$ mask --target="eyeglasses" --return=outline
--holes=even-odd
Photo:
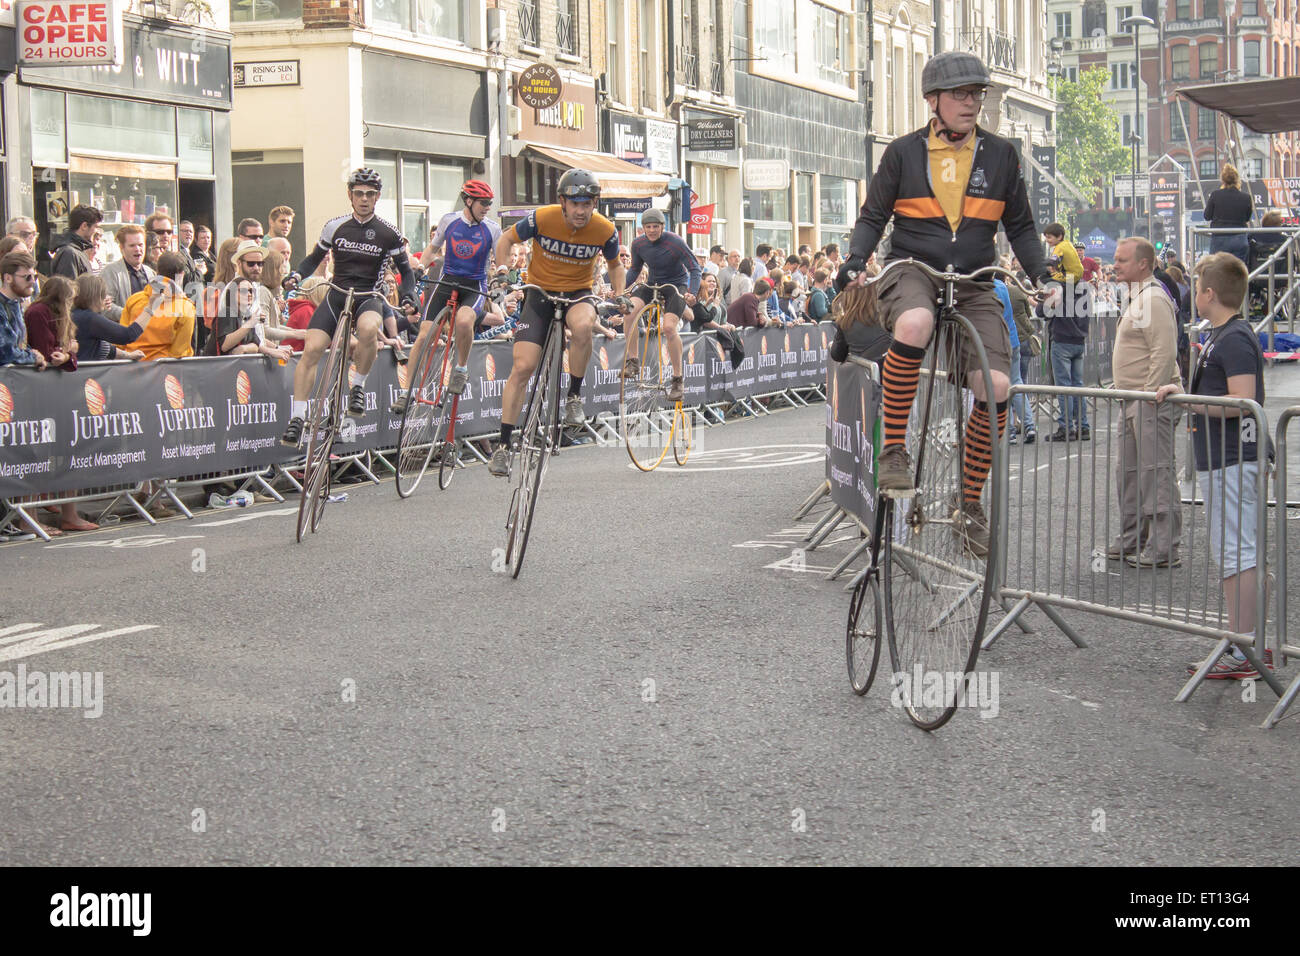
[[[988,94],[988,90],[984,88],[976,89],[955,89],[947,91],[956,102],[963,103],[973,100],[980,103],[984,102]]]
[[[171,229],[160,229],[156,228],[152,230],[156,235],[162,236],[167,235],[172,235],[175,231]]]
[[[36,272],[29,272],[27,273],[15,273],[14,278],[26,281],[34,281],[36,277]]]
[[[255,241],[261,241],[263,238],[263,234],[260,233],[256,234],[249,234],[242,237],[246,240]]]
[[[259,269],[264,267],[264,260],[249,260],[245,259],[240,261],[242,261],[244,265],[250,268],[257,268]]]
[[[493,204],[493,200],[489,199],[476,199],[475,202],[485,208],[490,208]]]
[[[570,187],[570,192],[566,194],[562,194],[564,198],[576,201],[590,200],[599,197],[601,191],[599,184],[582,184]]]
[[[353,189],[351,194],[355,197],[361,199],[376,199],[380,194],[380,190],[368,189]]]

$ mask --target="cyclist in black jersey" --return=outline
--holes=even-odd
[[[383,277],[385,260],[391,259],[400,276],[401,305],[410,314],[418,313],[413,274],[400,231],[374,213],[382,187],[382,177],[372,169],[364,168],[354,171],[348,178],[348,194],[353,213],[327,221],[316,246],[284,283],[287,290],[297,287],[303,275],[311,275],[331,252],[333,257],[333,285],[359,293],[353,300],[357,345],[354,356],[357,373],[350,391],[347,414],[361,418],[366,412],[364,383],[377,355],[378,335],[384,317],[384,300],[377,290]],[[346,294],[332,288],[311,318],[305,334],[305,347],[295,372],[291,419],[280,442],[296,447],[301,441],[308,396],[316,377],[316,367],[331,342],[346,301]]]

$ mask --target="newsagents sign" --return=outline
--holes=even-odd
[[[119,64],[122,47],[122,18],[116,11],[113,0],[20,0],[17,4],[17,62],[25,67],[88,66]]]

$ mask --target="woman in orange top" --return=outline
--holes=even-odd
[[[186,264],[182,254],[167,252],[158,259],[158,273],[142,291],[128,298],[122,311],[120,322],[125,326],[138,320],[144,331],[140,338],[127,348],[142,350],[147,361],[171,357],[185,357],[193,355],[192,340],[196,314],[194,306],[184,294],[181,284],[184,280]]]

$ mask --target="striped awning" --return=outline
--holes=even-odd
[[[667,190],[670,177],[664,174],[656,173],[607,153],[528,144],[527,149],[541,156],[542,160],[566,169],[578,168],[588,170],[596,174],[601,183],[601,199],[641,199],[662,196]]]

